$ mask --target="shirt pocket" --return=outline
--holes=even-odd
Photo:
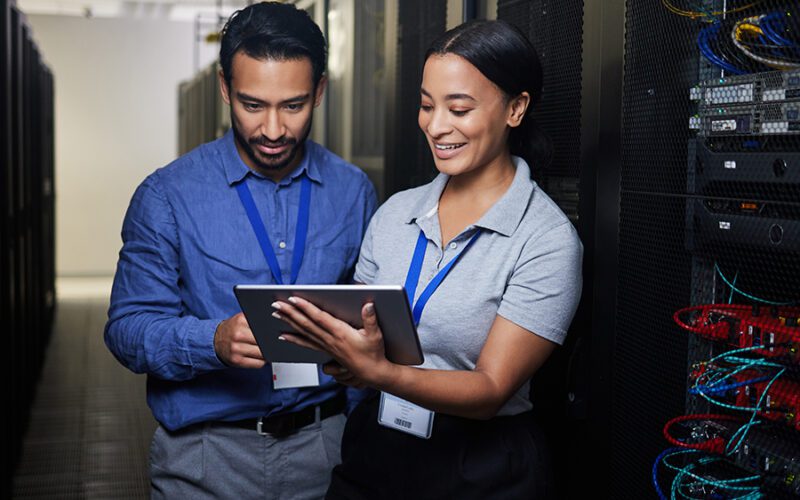
[[[315,284],[326,284],[349,283],[354,268],[358,250],[357,246],[342,246],[338,245],[313,248],[308,248],[298,283]]]
[[[252,252],[231,252],[226,255],[216,255],[205,251],[200,258],[195,261],[195,265],[187,266],[189,274],[194,274],[198,280],[206,279],[210,288],[215,284],[227,286],[231,284],[239,284],[244,283],[253,284],[271,282],[271,273],[263,255],[257,255]],[[195,266],[199,262],[203,262],[202,266]]]

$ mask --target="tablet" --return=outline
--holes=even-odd
[[[408,365],[417,365],[423,362],[423,356],[406,294],[402,286],[347,285],[236,285],[234,292],[264,357],[269,362],[326,363],[332,359],[329,354],[299,346],[277,339],[284,332],[296,332],[290,325],[272,316],[274,310],[270,305],[277,300],[286,301],[291,295],[306,299],[325,311],[357,328],[362,328],[361,309],[366,302],[373,302],[377,313],[379,325],[383,334],[386,356],[393,363]]]

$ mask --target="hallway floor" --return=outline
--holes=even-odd
[[[13,497],[23,499],[81,499],[108,498],[143,499],[149,497],[148,457],[150,440],[156,424],[145,402],[145,376],[131,373],[119,364],[106,348],[103,339],[103,329],[106,319],[110,279],[62,279],[57,283],[58,303],[54,328],[33,407],[19,466],[15,474]]]

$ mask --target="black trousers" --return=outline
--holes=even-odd
[[[481,421],[436,414],[431,438],[426,440],[378,424],[379,397],[373,397],[361,403],[350,416],[345,427],[342,444],[342,463],[334,468],[331,483],[326,498],[330,500],[417,499],[550,499],[554,497],[551,466],[543,435],[530,413]]]

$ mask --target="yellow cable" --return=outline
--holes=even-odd
[[[675,14],[690,18],[695,19],[706,16],[706,14],[694,11],[690,11],[682,10],[676,7],[669,2],[669,0],[662,0],[662,4],[671,12]]]
[[[662,4],[671,12],[675,14],[696,19],[709,16],[709,13],[695,11],[683,10],[675,6],[668,0],[662,0]],[[763,2],[765,0],[757,0],[755,1],[743,6],[721,11],[712,12],[710,16],[719,16],[738,12],[750,8]]]
[[[755,6],[763,2],[765,0],[758,0],[744,6],[739,7],[732,9],[726,10],[724,11],[712,12],[712,15],[716,16],[721,15],[734,13],[742,11]]]
[[[748,18],[745,22],[741,24],[737,24],[735,28],[735,33],[736,39],[741,41],[743,39],[742,35],[745,34],[751,37],[756,38],[763,34],[763,30],[758,25],[747,22],[754,18]]]

